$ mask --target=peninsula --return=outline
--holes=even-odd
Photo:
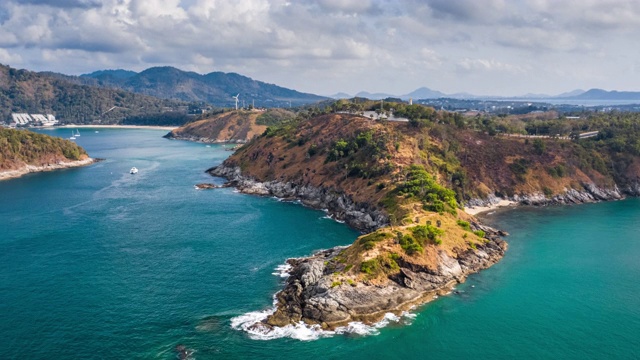
[[[583,140],[578,137],[526,136],[525,120],[470,117],[417,105],[385,104],[407,118],[408,122],[374,121],[357,113],[338,112],[341,106],[354,106],[341,100],[320,114],[299,113],[295,119],[273,126],[238,150],[221,165],[208,170],[211,175],[223,177],[242,192],[298,200],[310,207],[327,210],[330,215],[365,233],[350,246],[326,250],[306,258],[287,260],[292,267],[285,288],[277,294],[276,310],[269,317],[251,327],[258,332],[302,322],[330,329],[355,321],[374,323],[388,312],[398,312],[447,292],[468,275],[493,265],[504,256],[507,245],[501,238],[505,233],[483,225],[463,211],[463,207],[490,206],[506,201],[525,204],[577,203],[616,199],[640,193],[637,181],[640,171],[638,155],[630,151],[616,151],[613,146],[626,146],[634,141],[631,134],[619,135],[615,142],[609,136]],[[537,126],[550,126],[558,122],[584,129],[586,122],[539,118]],[[609,130],[624,127],[624,120],[609,119],[589,123]],[[498,135],[496,128],[525,132],[522,137]],[[356,106],[375,107],[373,103],[360,103]]]
[[[28,173],[54,170],[88,165],[95,161],[87,155],[85,150],[73,142],[59,138],[24,130],[9,129],[0,127],[0,180],[19,177]]]

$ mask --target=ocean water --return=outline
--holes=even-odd
[[[289,257],[304,256],[316,250],[351,243],[358,233],[326,217],[323,212],[275,199],[238,194],[231,189],[199,191],[192,186],[200,182],[223,182],[202,172],[230,155],[220,146],[165,140],[161,130],[98,129],[99,133],[85,129],[77,141],[93,156],[107,160],[87,167],[32,175],[0,183],[0,337],[3,341],[3,358],[46,359],[177,359],[176,346],[183,345],[191,352],[190,359],[278,359],[282,358],[371,359],[635,359],[640,358],[640,201],[636,199],[598,204],[535,209],[524,208],[487,215],[485,221],[510,232],[507,256],[494,267],[474,275],[458,287],[459,292],[414,309],[410,316],[388,321],[387,327],[365,328],[355,324],[346,333],[318,335],[305,328],[292,329],[284,336],[265,341],[231,326],[243,318],[271,308],[273,294],[281,288],[284,279],[276,270]],[[68,130],[42,130],[49,134],[66,137]],[[133,165],[141,171],[134,176],[127,173]]]

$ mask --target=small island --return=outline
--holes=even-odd
[[[9,129],[0,127],[0,180],[4,180],[19,177],[29,173],[84,166],[93,163],[94,159],[90,158],[84,149],[71,141],[26,130]]]

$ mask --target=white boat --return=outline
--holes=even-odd
[[[77,139],[76,138],[75,134],[74,134],[72,130],[72,134],[70,138],[68,139],[73,140]]]
[[[136,167],[132,167],[130,171],[130,174],[136,174],[138,173],[138,169]]]
[[[78,129],[76,129],[76,134],[75,135],[76,137],[80,137],[81,136]]]

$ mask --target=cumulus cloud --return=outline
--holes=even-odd
[[[636,69],[637,49],[630,47],[640,29],[640,2],[633,0],[524,0],[516,2],[501,0],[399,0],[238,0],[233,2],[221,0],[6,0],[0,6],[0,61],[19,67],[75,73],[118,67],[137,70],[158,65],[170,65],[203,73],[213,71],[236,71],[263,80],[318,93],[366,90],[405,93],[422,85],[447,91],[491,91],[490,83],[501,77],[505,84],[510,76],[533,84],[547,76],[551,85],[559,76],[576,87],[590,87],[580,82],[597,66],[605,79],[616,79],[616,69]],[[476,88],[453,88],[460,73],[484,79],[473,84]],[[578,71],[571,63],[577,53],[582,56]],[[629,60],[607,56],[616,52],[628,54]]]
[[[100,7],[100,0],[23,0],[19,3],[26,4],[41,5],[60,8],[85,8]]]

